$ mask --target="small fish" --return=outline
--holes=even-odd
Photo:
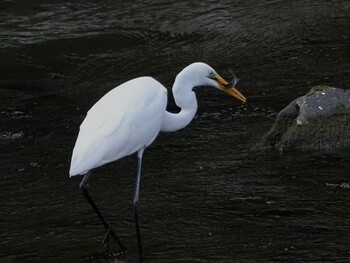
[[[229,80],[229,83],[224,87],[228,88],[231,88],[236,86],[236,85],[239,81],[239,80],[231,70],[228,70],[231,75],[231,79],[232,78],[230,82]]]

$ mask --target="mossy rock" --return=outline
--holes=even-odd
[[[271,128],[263,137],[259,143],[253,147],[253,150],[276,150],[280,151],[297,150],[321,150],[326,152],[350,149],[350,91],[326,86],[315,86],[307,94],[294,100],[285,108],[279,113],[275,122]]]

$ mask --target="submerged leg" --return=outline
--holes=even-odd
[[[139,221],[138,223],[139,213],[139,195],[141,176],[142,157],[144,149],[144,148],[140,150],[139,150],[137,154],[137,174],[135,187],[134,200],[134,217],[136,230],[138,245],[139,257],[139,261],[143,263],[143,253],[141,240],[140,236]]]
[[[111,236],[122,251],[120,252],[122,253],[126,253],[127,249],[126,248],[120,241],[119,237],[117,236],[112,228],[109,223],[107,223],[93,200],[88,192],[88,188],[87,181],[89,177],[90,173],[91,172],[89,172],[85,174],[85,175],[79,186],[82,192],[82,193],[94,210],[95,211],[102,222],[106,230],[106,234],[103,240],[102,244],[108,243],[107,244],[108,250],[109,248],[109,237]]]

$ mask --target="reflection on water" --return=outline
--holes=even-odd
[[[349,262],[349,178],[349,153],[326,156],[321,153],[255,154],[248,150],[269,127],[278,111],[296,97],[306,93],[312,85],[320,83],[349,89],[349,36],[348,32],[349,8],[347,1],[319,1],[314,3],[271,1],[199,1],[108,2],[78,1],[73,3],[61,0],[49,2],[37,0],[33,1],[0,1],[0,93],[1,110],[0,145],[1,149],[0,198],[0,262],[114,262],[115,258],[107,257],[100,245],[105,231],[97,218],[78,190],[79,178],[67,178],[71,152],[80,124],[88,108],[108,90],[126,80],[142,75],[152,75],[169,88],[175,76],[185,65],[198,60],[207,62],[224,75],[227,68],[232,68],[240,79],[239,88],[248,98],[248,103],[243,105],[220,93],[204,88],[198,89],[199,111],[189,127],[176,133],[162,134],[145,153],[140,201],[142,234],[146,260],[153,262]],[[131,156],[95,171],[90,180],[90,192],[129,250],[129,254],[118,262],[135,262],[137,257],[136,237],[133,224],[132,201],[136,163],[135,157]],[[171,97],[169,109],[177,111]]]

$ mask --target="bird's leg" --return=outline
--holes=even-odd
[[[139,261],[143,263],[143,253],[141,240],[140,236],[139,221],[138,223],[139,213],[139,195],[141,176],[142,156],[144,149],[142,149],[138,151],[137,156],[138,154],[137,163],[137,174],[135,187],[134,200],[134,217],[136,230],[138,245],[139,257]]]
[[[107,244],[108,251],[109,249],[109,240],[110,236],[111,236],[122,251],[121,252],[122,254],[126,253],[127,249],[126,248],[121,242],[119,238],[115,233],[111,226],[110,225],[104,218],[93,200],[90,195],[88,191],[88,188],[87,181],[90,175],[90,172],[89,172],[85,174],[85,175],[79,186],[84,196],[89,203],[97,214],[98,216],[102,222],[106,230],[106,234],[102,242],[102,244]]]

